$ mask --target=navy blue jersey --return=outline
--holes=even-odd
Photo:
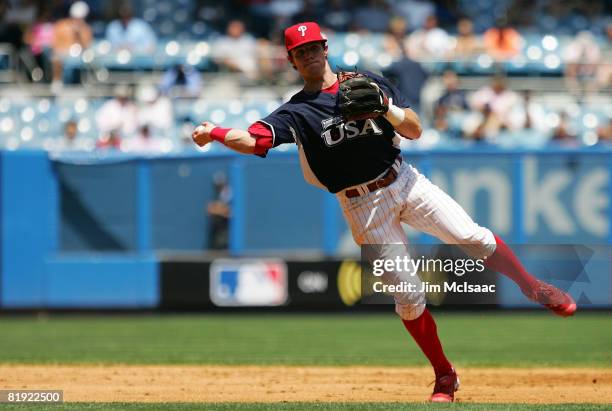
[[[392,125],[383,117],[373,119],[344,122],[338,107],[338,95],[324,92],[307,93],[302,90],[296,94],[286,103],[260,121],[270,127],[273,135],[273,147],[281,144],[298,142],[303,148],[307,160],[313,172],[318,179],[330,192],[335,193],[352,186],[364,183],[375,178],[389,168],[394,162],[400,151],[393,143],[395,131]],[[408,107],[407,102],[395,87],[387,80],[368,71],[366,74],[376,81],[387,96],[393,100],[393,104],[400,107]]]

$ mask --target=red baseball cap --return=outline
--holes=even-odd
[[[319,25],[314,22],[305,22],[296,24],[286,29],[284,34],[285,36],[285,44],[288,52],[293,49],[306,43],[318,41],[326,41],[326,39],[321,33]]]

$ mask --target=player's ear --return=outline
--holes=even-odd
[[[292,66],[294,70],[297,70],[297,68],[294,62],[293,58],[290,53],[290,51],[287,56],[287,58],[289,62]]]

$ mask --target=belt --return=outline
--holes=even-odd
[[[363,186],[364,189],[369,193],[388,186],[396,180],[399,172],[393,164],[382,177]],[[345,190],[345,196],[348,198],[352,198],[357,197],[361,195],[360,190],[355,188]],[[401,165],[402,157],[398,156],[395,164]]]

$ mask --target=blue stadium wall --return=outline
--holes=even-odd
[[[207,248],[207,216],[204,208],[213,195],[213,176],[221,169],[227,174],[233,191],[230,251],[233,256],[284,257],[298,251],[310,251],[334,261],[357,252],[334,197],[304,183],[295,153],[275,153],[264,159],[220,153],[191,154],[148,158],[114,154],[70,155],[52,159],[43,151],[5,151],[0,153],[0,268],[0,307],[7,309],[34,308],[158,308],[163,296],[162,261],[174,258],[194,258]],[[612,196],[612,150],[599,148],[584,150],[506,151],[487,149],[468,152],[438,151],[404,153],[404,158],[414,164],[465,207],[478,223],[489,227],[513,244],[548,244],[611,245],[612,239],[610,200]],[[572,294],[587,296],[590,302],[609,305],[611,293],[609,254],[603,253],[594,260],[599,278],[575,284]],[[524,302],[516,287],[499,278],[501,305],[514,305]],[[419,233],[408,231],[412,243],[429,243],[434,240]]]

